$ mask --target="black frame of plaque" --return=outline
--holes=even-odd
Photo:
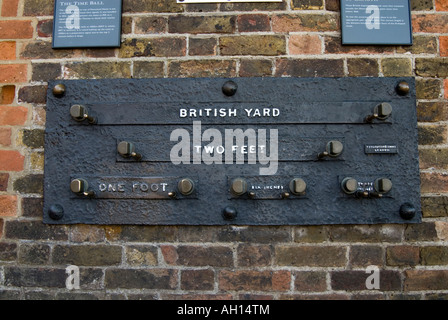
[[[412,28],[412,21],[410,0],[387,0],[387,8],[383,11],[394,11],[398,2],[400,2],[400,5],[404,5],[403,11],[407,11],[400,16],[405,19],[404,26],[398,29],[393,27],[399,20],[385,20],[384,23],[379,24],[383,26],[383,30],[370,30],[366,28],[360,28],[359,26],[363,25],[360,20],[366,16],[361,17],[356,9],[351,13],[350,18],[353,23],[351,27],[347,27],[347,20],[346,3],[354,0],[340,0],[342,45],[413,45]],[[356,0],[356,4],[369,4],[371,5],[377,3],[367,0]],[[395,19],[398,17],[392,16],[387,16],[386,19]],[[402,40],[405,33],[408,36],[406,40]]]
[[[122,4],[122,0],[103,0],[97,1],[98,0],[78,1],[55,0],[54,5],[53,33],[52,48],[57,49],[84,48],[111,48],[120,47],[121,43]],[[58,10],[61,5],[61,2],[72,3],[81,2],[90,3],[87,5],[91,5],[96,2],[98,6],[106,4],[111,8],[115,9],[115,12],[113,13],[114,21],[112,30],[109,30],[112,25],[108,25],[102,32],[112,31],[108,34],[86,33],[79,32],[78,37],[64,37],[58,33],[58,27],[66,13],[62,16]],[[112,3],[114,1],[117,3]]]

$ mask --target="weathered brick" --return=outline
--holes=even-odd
[[[379,72],[379,65],[377,60],[376,59],[364,58],[355,58],[351,59],[347,59],[348,75],[351,76],[355,77],[360,76],[374,76],[374,77],[378,76]]]
[[[421,204],[423,217],[447,217],[448,215],[448,198],[444,196],[437,196],[435,197],[422,197],[421,200]]]
[[[330,11],[334,11],[339,12],[340,10],[340,1],[338,0],[325,0],[325,6],[326,10]]]
[[[220,4],[219,9],[219,10],[223,12],[228,11],[274,11],[285,10],[286,8],[286,1],[281,1],[283,2],[265,3],[226,3]]]
[[[287,76],[310,77],[342,77],[344,74],[344,64],[343,60],[337,59],[282,59],[277,59],[276,67],[275,76]]]
[[[150,246],[134,245],[126,247],[126,260],[129,265],[136,266],[151,266],[157,265],[158,261],[158,255],[156,246]]]
[[[251,32],[270,31],[271,27],[270,26],[270,20],[268,15],[262,14],[246,14],[242,15],[239,15],[237,19],[238,29],[239,32]]]
[[[18,96],[18,101],[21,102],[32,103],[41,104],[45,104],[46,102],[47,86],[45,85],[37,85],[33,86],[26,86],[19,89]]]
[[[183,270],[181,273],[180,285],[182,290],[214,290],[214,285],[215,271],[208,269],[201,269],[199,270]]]
[[[432,290],[445,290],[448,286],[448,270],[408,270],[403,274],[405,274],[404,287],[404,291],[409,291]]]
[[[435,193],[448,192],[448,175],[444,173],[437,173],[430,172],[426,173],[422,173],[420,174],[421,182],[421,188],[420,186],[421,193]]]
[[[26,82],[27,80],[28,68],[27,64],[9,64],[5,65],[0,65],[0,83],[9,83]]]
[[[24,167],[24,157],[19,151],[11,150],[0,150],[0,171],[22,171]]]
[[[15,60],[16,58],[16,42],[14,41],[1,41],[0,44],[0,60]]]
[[[414,11],[425,11],[432,10],[434,9],[434,5],[432,0],[413,0],[409,3],[411,3],[411,10]]]
[[[41,198],[31,198],[24,197],[22,200],[21,204],[22,208],[22,216],[25,217],[42,217],[43,211],[43,199]]]
[[[239,267],[253,267],[268,266],[271,264],[272,256],[272,248],[267,245],[257,245],[243,244],[237,247],[237,262]]]
[[[17,216],[18,202],[17,196],[13,195],[0,195],[0,217],[8,217]]]
[[[290,228],[286,227],[268,227],[258,226],[254,227],[248,226],[250,227],[242,227],[236,228],[230,227],[226,227],[219,229],[216,241],[231,242],[246,242],[265,244],[271,244],[279,242],[287,242],[291,241],[291,235]]]
[[[227,267],[233,267],[233,252],[231,248],[220,246],[207,247],[197,246],[177,246],[179,247],[174,247],[175,251],[175,261],[171,261],[174,259],[165,259],[169,264],[191,266],[204,266]]]
[[[419,145],[433,145],[442,144],[446,142],[447,136],[447,127],[443,125],[427,125],[421,126],[421,124],[418,128],[418,141]]]
[[[17,243],[0,242],[0,261],[15,261],[17,258]]]
[[[31,20],[4,20],[0,22],[0,39],[28,39],[33,37],[33,29]]]
[[[14,190],[20,193],[30,193],[43,194],[43,175],[41,174],[30,174],[15,180],[13,186]]]
[[[68,240],[68,232],[65,226],[51,226],[45,225],[40,221],[27,221],[25,220],[21,221],[15,220],[5,222],[5,231],[4,236],[9,239],[39,240],[60,240],[64,241]]]
[[[4,105],[7,104],[11,104],[14,102],[15,96],[15,85],[6,85],[0,87],[1,94],[0,97],[0,104]]]
[[[153,16],[146,16],[142,17],[135,17],[134,21],[135,23],[135,34],[158,34],[165,33],[167,29],[168,21],[165,17]]]
[[[329,228],[330,238],[331,241],[336,242],[340,241],[343,242],[365,242],[369,243],[376,242],[400,242],[402,237],[403,230],[403,226],[399,225],[364,225],[360,226],[332,226]]]
[[[47,20],[39,20],[37,24],[37,32],[39,37],[48,38],[52,36],[53,30],[53,20],[51,19]]]
[[[421,241],[437,241],[437,233],[435,228],[435,224],[432,222],[422,222],[424,223],[408,225],[407,224],[404,235],[406,241],[412,242]]]
[[[117,265],[121,263],[122,251],[121,246],[101,245],[58,245],[53,248],[52,260],[54,264],[73,264],[79,266],[106,266]]]
[[[289,39],[289,52],[291,55],[300,54],[320,54],[322,49],[321,40],[319,36],[315,34],[301,34],[299,35],[291,35]]]
[[[135,78],[154,78],[163,77],[164,75],[164,63],[160,61],[134,61],[133,76]]]
[[[219,46],[221,55],[260,55],[271,56],[286,54],[286,40],[284,36],[278,35],[241,35],[239,36],[224,36],[220,38],[220,44]]]
[[[275,256],[274,263],[280,266],[298,266],[296,267],[305,266],[315,267],[334,266],[332,267],[341,266],[345,266],[347,262],[346,255],[347,247],[323,246],[302,246],[298,247],[282,246],[275,247]]]
[[[175,61],[170,62],[168,66],[168,76],[171,77],[232,77],[236,76],[236,62],[232,60],[208,60],[203,59],[199,60],[195,60]]]
[[[325,226],[303,226],[301,227],[296,227],[294,230],[294,241],[299,243],[308,242],[322,242],[328,240],[328,234],[327,230]]]
[[[218,4],[214,3],[192,3],[190,4],[186,4],[185,6],[186,12],[212,12],[217,11],[218,7]]]
[[[324,7],[324,1],[322,0],[291,0],[291,5],[294,10],[322,10]]]
[[[448,223],[444,221],[436,221],[435,224],[437,235],[439,240],[443,241],[447,241],[448,239]]]
[[[417,99],[438,99],[441,95],[441,91],[442,81],[438,79],[428,78],[419,78],[416,82],[416,93]]]
[[[120,61],[118,62],[71,62],[64,65],[64,73],[65,77],[72,79],[87,78],[93,78],[97,79],[108,78],[113,74],[115,78],[131,78],[131,62],[126,62]]]
[[[420,248],[421,260],[421,264],[424,265],[447,265],[448,263],[448,247],[442,246],[430,246],[426,247],[427,246]]]
[[[170,16],[168,22],[168,29],[169,33],[186,33],[195,34],[202,33],[200,34],[209,33],[233,33],[235,30],[235,16],[192,16],[178,15],[176,16]]]
[[[447,57],[448,55],[448,36],[441,36],[439,37],[440,49],[440,56],[445,57]]]
[[[125,269],[107,268],[105,274],[105,285],[107,289],[150,289],[155,290],[162,289],[160,290],[166,289],[171,290],[176,289],[177,285],[178,271],[170,269]]]
[[[53,14],[54,5],[54,1],[52,0],[25,0],[23,8],[24,8],[24,16],[52,16]]]
[[[239,290],[270,291],[286,291],[290,289],[291,275],[290,271],[272,271],[238,270],[234,271],[226,270],[221,270],[218,275],[219,290]]]
[[[334,290],[340,290],[351,291],[366,290],[366,280],[371,274],[364,271],[357,271],[347,270],[345,271],[340,271],[330,272],[331,280],[331,288]],[[383,291],[395,291],[401,289],[401,276],[400,272],[396,271],[388,270],[379,270],[379,281],[380,281],[378,290]]]
[[[433,168],[440,169],[444,169],[448,168],[448,149],[420,149],[419,152],[420,168],[423,169]]]
[[[26,130],[22,130],[20,135],[21,135],[23,145],[24,145],[31,148],[42,148],[44,145],[44,137],[45,131],[41,129],[24,129]]]
[[[412,63],[411,59],[403,58],[383,58],[385,59],[381,59],[381,63],[382,73],[386,76],[411,76],[412,74]]]
[[[448,16],[443,14],[413,14],[412,17],[412,24],[413,32],[416,33],[420,32],[425,33],[448,33]]]
[[[386,261],[387,265],[394,266],[414,266],[420,263],[420,257],[419,248],[415,246],[409,246],[401,245],[399,246],[392,246],[386,248]]]
[[[23,264],[27,264],[44,265],[49,262],[50,258],[50,252],[51,250],[49,245],[43,244],[24,243],[20,245],[18,255],[18,261]]]
[[[330,54],[391,54],[395,51],[391,47],[385,46],[374,46],[352,45],[342,45],[342,39],[338,36],[325,36],[324,41],[325,49],[325,53]]]
[[[384,255],[383,248],[378,246],[372,245],[355,245],[350,247],[349,260],[349,264],[354,267],[366,267],[372,265],[380,266],[384,265]]]
[[[298,271],[293,273],[294,279],[294,289],[297,291],[313,292],[326,291],[327,289],[326,276],[326,272],[316,271]]]
[[[11,144],[11,134],[12,132],[10,127],[0,127],[0,146],[10,146]],[[1,187],[0,189],[1,191]]]
[[[70,239],[72,242],[83,243],[90,242],[94,243],[103,242],[105,239],[105,233],[104,229],[100,226],[86,225],[76,225],[71,228]]]
[[[22,49],[20,51],[20,57],[24,59],[55,59],[70,58],[79,56],[75,50],[69,49],[63,49],[53,50],[52,45],[50,41],[43,41],[39,40],[37,41],[29,42],[23,45]]]
[[[217,39],[215,38],[194,38],[190,37],[189,40],[189,55],[204,55],[211,56],[216,55],[217,51]]]
[[[20,266],[9,266],[5,268],[5,282],[6,286],[23,287],[62,288],[67,287],[65,286],[66,276],[65,269],[51,268],[46,267],[32,268]]]
[[[429,77],[444,78],[448,77],[448,58],[442,57],[444,58],[415,58],[415,71],[417,75],[425,77]]]
[[[127,39],[123,42],[119,51],[119,58],[144,57],[169,57],[186,56],[186,39],[182,37],[163,37],[161,38]]]
[[[444,91],[444,97],[447,101],[448,99],[448,79],[444,79],[443,85]]]
[[[252,77],[271,76],[273,67],[272,61],[268,60],[258,59],[242,59],[240,62],[240,66],[239,73],[240,77]]]
[[[399,53],[423,54],[437,54],[438,45],[437,44],[437,39],[435,36],[423,35],[414,35],[413,38],[413,42],[412,46],[402,46],[396,47],[396,52]]]
[[[176,228],[167,226],[120,226],[113,230],[106,232],[107,239],[110,241],[139,242],[171,242],[175,240],[176,236]]]
[[[417,105],[417,120],[420,122],[433,122],[446,121],[448,118],[448,103],[444,102],[419,102]]]
[[[123,12],[126,13],[130,12],[131,13],[143,13],[147,12],[168,13],[175,13],[184,11],[183,5],[177,3],[172,1],[160,0],[143,1],[139,0],[128,0],[123,2]]]
[[[6,191],[8,186],[9,177],[9,173],[0,173],[0,191]]]
[[[339,19],[338,15],[332,14],[327,14],[323,15],[319,14],[277,14],[272,17],[272,29],[274,32],[278,32],[282,33],[287,32],[300,32],[302,31],[315,32],[338,31],[339,27]]]
[[[61,78],[61,65],[58,63],[32,63],[32,75],[31,77],[33,81],[46,81],[53,80]]]

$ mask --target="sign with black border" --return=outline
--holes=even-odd
[[[412,32],[410,8],[409,0],[341,0],[341,13],[342,45],[412,45]]]
[[[79,1],[55,0],[53,30],[53,48],[59,48],[120,47],[121,26],[122,0],[91,0]]]

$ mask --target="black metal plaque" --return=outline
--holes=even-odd
[[[418,160],[415,82],[413,78],[197,78],[193,79],[134,79],[66,80],[50,82],[47,100],[47,119],[45,139],[44,222],[51,224],[75,224],[218,225],[290,225],[416,223],[421,221],[420,182]]]
[[[78,1],[64,0],[55,0],[53,30],[53,48],[75,48],[98,47],[120,47],[121,26],[122,0],[82,0]]]
[[[362,45],[412,45],[412,33],[410,4],[410,0],[341,0],[341,16],[342,38],[342,44],[353,45],[359,44]]]

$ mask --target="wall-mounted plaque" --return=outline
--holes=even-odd
[[[409,0],[341,0],[342,45],[358,44],[379,45],[412,45],[412,31]]]
[[[224,3],[235,2],[233,3],[240,2],[281,2],[284,0],[177,0],[177,3]]]
[[[75,48],[98,47],[120,47],[121,23],[122,0],[82,1],[75,1],[55,0],[54,15],[53,38],[53,48]]]

